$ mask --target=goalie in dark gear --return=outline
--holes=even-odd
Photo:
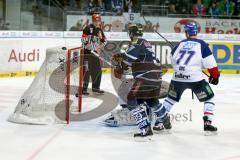
[[[166,97],[169,87],[169,83],[165,81],[161,81],[161,84],[158,84],[159,87],[155,88],[155,90],[149,87],[148,82],[140,79],[136,80],[133,76],[129,77],[129,71],[130,73],[134,70],[138,70],[146,67],[148,71],[154,69],[154,68],[158,70],[155,75],[157,75],[157,79],[161,79],[161,76],[167,72],[167,67],[163,66],[150,65],[154,63],[147,63],[134,63],[131,67],[127,60],[126,54],[128,47],[124,46],[121,49],[121,53],[115,54],[112,58],[112,62],[115,66],[112,71],[113,75],[117,78],[121,80],[121,83],[117,90],[118,90],[119,101],[122,108],[114,111],[103,121],[108,126],[115,127],[127,125],[136,125],[136,122],[133,117],[130,105],[127,105],[127,101],[132,95],[133,91],[137,86],[137,84],[141,83],[140,90],[144,91],[139,93],[135,98],[146,98],[152,96],[158,99]],[[134,37],[142,36],[142,32],[141,25],[134,25],[130,25],[129,33],[132,43],[136,43]],[[147,109],[149,117],[151,117],[151,110]],[[146,94],[146,89],[150,90],[149,94]],[[149,77],[146,74],[146,78],[152,78],[154,77]],[[145,42],[147,46],[149,42]],[[143,73],[147,70],[143,69]],[[149,82],[152,84],[153,82]]]

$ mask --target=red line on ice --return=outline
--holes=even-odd
[[[42,145],[31,154],[27,159],[28,160],[32,160],[41,152],[54,140],[57,136],[59,136],[63,129],[62,127],[60,130],[59,130],[52,136]]]

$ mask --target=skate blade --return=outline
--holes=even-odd
[[[152,139],[153,136],[148,136],[146,137],[134,137],[134,140],[137,142],[147,142],[152,141],[153,137]]]
[[[156,130],[154,130],[152,131],[156,134],[171,134],[172,133],[171,130],[163,129],[165,130],[158,130],[160,131]]]
[[[119,127],[119,125],[117,123],[113,122],[101,121],[103,122],[99,122],[102,124],[108,127]]]
[[[217,131],[204,131],[204,136],[213,136],[217,135]]]
[[[104,93],[92,92],[92,94],[97,96],[104,95]]]

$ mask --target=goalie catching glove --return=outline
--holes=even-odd
[[[124,55],[119,53],[120,54],[116,54],[112,56],[111,61],[114,66],[113,70],[114,74],[115,77],[121,79],[121,77],[124,71],[128,70],[128,66],[123,62],[124,58]]]
[[[116,53],[118,54],[114,54],[111,59],[113,65],[115,66],[119,66],[124,70],[128,70],[128,68],[127,64],[124,63],[124,61],[125,55],[120,53]]]
[[[123,54],[119,53],[118,54],[114,54],[112,57],[112,61],[116,63],[117,64],[121,63],[123,60]]]

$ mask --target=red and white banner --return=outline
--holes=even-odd
[[[231,19],[227,19],[195,18],[180,18],[158,17],[153,17],[149,16],[144,18],[147,20],[147,25],[142,16],[141,18],[139,14],[128,14],[126,13],[122,16],[102,16],[102,28],[107,32],[119,32],[126,31],[126,27],[129,22],[135,22],[143,24],[146,32],[150,32],[156,30],[162,33],[179,33],[183,32],[183,27],[186,23],[190,21],[194,21],[198,23],[200,27],[200,33],[215,34],[240,34],[240,20]],[[71,15],[67,15],[67,22],[66,26],[68,31],[72,28],[82,30],[87,24],[91,23],[91,16]]]

